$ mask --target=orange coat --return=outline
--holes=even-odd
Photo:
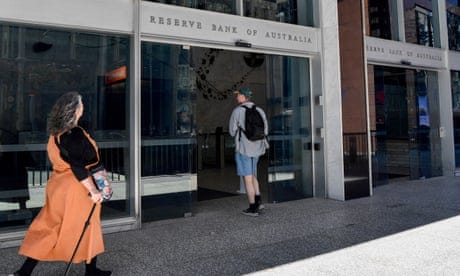
[[[77,179],[71,170],[70,165],[61,158],[59,150],[54,141],[54,136],[50,136],[47,148],[48,155],[53,165],[53,172],[47,183],[46,192],[46,200],[44,205],[39,213],[30,226],[18,253],[41,261],[69,261],[83,229],[93,204],[92,200],[88,195],[88,191]],[[103,239],[100,218],[101,205],[97,204],[88,227],[81,242],[73,262],[78,263],[83,261],[90,262],[92,258],[104,251]],[[90,138],[88,134],[84,132],[97,151],[98,152],[97,146],[94,140]]]

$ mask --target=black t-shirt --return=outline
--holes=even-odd
[[[96,151],[94,147],[88,139],[83,131],[80,127],[75,127],[70,130],[62,134],[59,139],[60,142],[58,146],[60,150],[60,154],[64,161],[70,164],[71,169],[74,174],[79,181],[86,179],[89,175],[88,171],[85,167],[96,162],[97,162],[97,155]]]

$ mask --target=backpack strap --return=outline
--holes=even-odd
[[[244,130],[240,127],[242,126],[238,126],[239,130],[239,141],[241,141],[242,130],[243,132]],[[245,108],[243,109],[247,110],[251,108],[245,105],[240,105],[240,107]]]

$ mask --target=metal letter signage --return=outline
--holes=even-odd
[[[314,28],[257,19],[180,7],[164,5],[150,2],[142,1],[141,6],[141,16],[140,27],[141,37],[146,38],[153,37],[171,39],[180,39],[186,41],[210,43],[228,45],[234,45],[238,41],[244,41],[250,44],[252,48],[274,50],[293,51],[308,54],[319,52],[319,30]]]
[[[371,37],[366,37],[366,48],[367,60],[370,62],[374,62],[388,64],[410,65],[416,67],[424,67],[438,69],[446,68],[446,60],[443,58],[444,54],[441,49],[425,47],[420,45],[403,43],[396,41],[382,39]]]

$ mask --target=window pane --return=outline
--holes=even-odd
[[[434,35],[433,22],[434,18],[432,12],[433,6],[432,1],[415,0],[405,0],[404,3],[405,29],[406,38],[406,42],[427,46],[434,47]]]
[[[236,0],[148,0],[148,1],[161,3],[180,6],[198,9],[218,12],[232,14],[236,14]]]
[[[454,131],[455,156],[455,161],[456,167],[460,167],[460,71],[452,71],[451,74],[452,99]]]
[[[243,4],[244,16],[274,21],[307,26],[313,26],[314,24],[312,0],[281,0],[277,1],[255,0],[244,0]]]
[[[86,112],[79,122],[96,140],[100,149],[100,155],[114,181],[115,194],[112,201],[108,202],[103,209],[103,218],[126,216],[129,211],[126,202],[129,197],[127,193],[126,184],[128,163],[125,159],[127,151],[127,122],[128,89],[127,82],[129,58],[129,38],[120,36],[111,36],[50,29],[21,27],[9,25],[0,25],[0,122],[0,216],[0,227],[21,226],[27,225],[44,204],[46,183],[52,169],[46,151],[48,136],[46,129],[47,114],[58,97],[67,91],[77,91],[82,94]]]
[[[142,113],[141,118],[142,138],[141,157],[142,213],[142,221],[149,221],[175,217],[182,217],[186,214],[191,212],[191,193],[197,189],[191,184],[196,183],[195,153],[196,149],[195,120],[195,110],[196,92],[194,82],[194,74],[190,66],[190,54],[180,46],[143,42],[142,46],[141,107]]]
[[[460,4],[458,0],[446,0],[447,15],[448,38],[449,42],[449,49],[459,51],[460,49]]]
[[[392,17],[394,6],[392,6],[390,0],[369,0],[368,4],[369,22],[368,31],[368,35],[371,36],[386,39],[394,39],[392,35],[392,31],[395,28],[392,26],[393,22],[397,22]]]

